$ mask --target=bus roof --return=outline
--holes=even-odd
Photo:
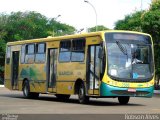
[[[8,42],[7,45],[16,45],[30,43],[46,42],[53,41],[63,40],[78,38],[89,37],[96,36],[100,36],[105,33],[108,32],[108,33],[111,32],[119,32],[130,33],[141,34],[151,36],[148,34],[139,32],[131,31],[117,30],[105,30],[107,31],[102,31],[87,33],[77,34],[69,35],[54,37],[40,38],[34,39],[24,40],[12,42]]]

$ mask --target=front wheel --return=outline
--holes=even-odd
[[[23,87],[23,94],[25,98],[38,98],[39,97],[39,93],[36,93],[30,92],[30,88],[29,83],[28,81],[25,81]]]
[[[79,102],[83,104],[84,104],[88,102],[89,102],[89,98],[90,97],[86,96],[85,88],[84,84],[81,84],[79,88],[78,93]]]
[[[130,97],[128,96],[120,96],[122,97],[118,97],[118,100],[121,105],[125,105],[128,104]]]

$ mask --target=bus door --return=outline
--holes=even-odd
[[[99,52],[100,45],[91,45],[93,46],[89,46],[88,51],[88,74],[87,72],[88,76],[87,81],[89,92],[89,94],[98,95],[99,93],[98,91],[99,89],[100,72],[100,60],[98,56]]]
[[[12,54],[12,63],[11,67],[12,65],[11,72],[12,72],[11,77],[12,75],[11,81],[12,89],[18,89],[18,78],[19,64],[19,51],[13,51]]]
[[[48,92],[56,92],[56,79],[57,75],[56,77],[57,71],[57,57],[58,49],[56,48],[57,49],[50,48],[52,49],[48,49]]]

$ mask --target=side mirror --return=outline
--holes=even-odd
[[[103,41],[100,45],[98,56],[98,58],[103,59],[104,55],[104,48]]]
[[[101,47],[99,49],[98,58],[102,59],[103,57],[102,51],[103,51]]]

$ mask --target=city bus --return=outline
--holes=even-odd
[[[127,31],[109,30],[107,31],[102,31],[87,33],[78,34],[44,38],[35,39],[11,42],[7,43],[6,53],[5,68],[5,87],[11,90],[15,90],[22,91],[25,98],[38,98],[40,94],[48,94],[55,95],[59,99],[64,100],[68,100],[71,95],[78,95],[78,99],[80,103],[85,103],[89,102],[89,98],[118,98],[119,104],[128,104],[130,97],[146,97],[150,98],[153,94],[154,84],[154,72],[153,45],[151,36],[148,34],[139,32]]]

